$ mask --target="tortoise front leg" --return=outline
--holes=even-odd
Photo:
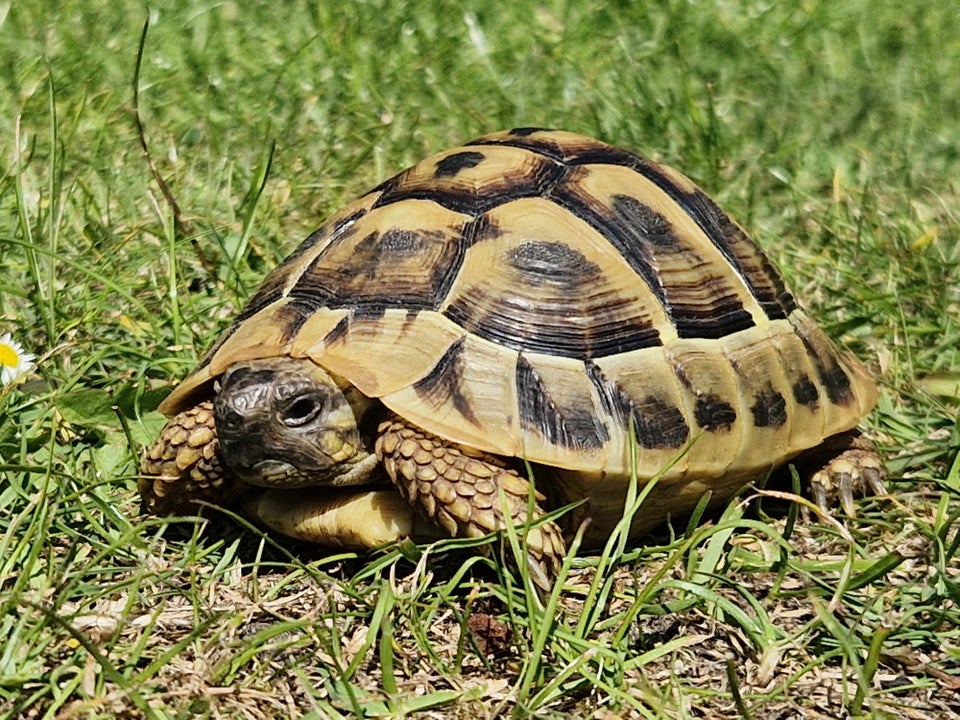
[[[225,507],[235,507],[248,493],[250,486],[225,470],[221,462],[213,412],[212,402],[205,401],[178,414],[167,422],[156,441],[143,452],[138,487],[141,497],[142,512],[158,515],[192,514],[197,512],[202,501]]]
[[[543,516],[539,502],[545,498],[537,492],[532,514],[527,514],[531,484],[497,456],[457,445],[408,424],[399,417],[394,416],[379,425],[375,452],[402,496],[423,515],[444,529],[453,537],[477,537],[506,528],[505,512],[518,528]],[[550,521],[527,530],[526,539],[534,579],[545,588],[559,568],[566,551],[561,530]]]

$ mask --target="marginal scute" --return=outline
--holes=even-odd
[[[633,402],[631,417],[638,444],[641,448],[658,450],[669,449],[680,449],[686,443],[690,436],[689,426],[680,407],[672,404],[656,394],[651,393]]]
[[[470,393],[463,387],[464,365],[464,343],[465,337],[461,337],[446,350],[432,369],[412,386],[423,402],[428,405],[437,406],[449,401],[460,415],[474,425],[479,425],[478,420],[471,406]]]
[[[847,405],[853,402],[855,398],[852,390],[849,376],[840,363],[829,367],[825,367],[821,376],[821,381],[830,401],[838,405]]]
[[[693,417],[696,438],[688,453],[688,462],[706,477],[717,477],[727,472],[736,462],[748,434],[741,419],[743,412],[740,396],[741,390],[735,370],[727,356],[716,351],[715,342],[699,339],[695,340],[679,340],[664,352],[684,391],[688,417]]]
[[[729,432],[737,418],[737,413],[733,406],[716,394],[709,394],[696,397],[694,415],[699,428],[713,432]]]
[[[809,376],[803,376],[792,384],[792,390],[795,402],[815,410],[819,402],[819,393],[816,386]]]
[[[456,443],[486,451],[515,456],[521,453],[522,435],[516,414],[517,396],[514,369],[518,356],[517,351],[490,342],[464,332],[444,317],[425,312],[421,316],[426,330],[429,316],[439,321],[438,327],[450,341],[438,344],[427,335],[420,336],[422,343],[434,345],[431,361],[412,368],[406,364],[403,355],[386,363],[381,362],[382,355],[366,358],[360,356],[353,358],[354,366],[362,362],[385,374],[392,370],[398,383],[391,382],[387,392],[377,395],[385,405],[415,425],[427,429],[438,428],[436,433]],[[440,392],[429,392],[430,377],[452,345],[462,338],[463,343],[460,351],[463,362],[459,363],[461,398]],[[404,342],[400,350],[408,351]],[[469,418],[463,414],[469,407]],[[405,378],[405,385],[398,382]]]
[[[592,393],[580,364],[576,363],[559,364],[555,362],[546,362],[538,368],[531,362],[531,358],[521,354],[516,364],[516,378],[520,426],[531,436],[541,439],[546,446],[556,446],[578,451],[585,451],[602,448],[609,438],[609,432],[593,406]]]
[[[681,448],[689,436],[689,429],[681,409],[653,392],[645,396],[631,397],[619,383],[604,376],[603,371],[589,360],[585,365],[586,372],[597,393],[600,405],[606,414],[613,418],[621,435],[625,429],[627,438],[634,437],[641,448],[650,449]]]
[[[777,350],[777,337],[770,332],[782,330],[783,324],[768,327],[764,336],[751,338],[747,336],[726,338],[722,341],[725,355],[734,373],[739,403],[738,413],[741,419],[742,444],[736,455],[736,463],[747,466],[771,468],[783,462],[776,457],[774,449],[790,450],[794,428],[801,418],[792,402],[786,369]],[[787,398],[791,398],[791,407],[780,407],[779,402],[786,403]]]
[[[692,436],[686,404],[686,394],[660,348],[649,348],[594,360],[587,373],[599,396],[599,405],[611,420],[608,468],[610,472],[631,472],[631,444],[635,438],[637,448],[636,468],[639,477],[652,477],[669,463],[677,459],[677,453]],[[686,457],[682,457],[672,466],[677,474],[682,475],[686,465]]]
[[[835,417],[841,420],[857,413],[864,414],[872,407],[876,399],[876,388],[857,359],[837,348],[815,324],[798,311],[789,318],[795,332],[802,342],[815,369],[820,388],[828,401],[824,410],[828,417]]]

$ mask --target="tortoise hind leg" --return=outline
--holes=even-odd
[[[822,510],[828,512],[832,501],[838,500],[847,517],[855,517],[854,495],[886,495],[887,491],[885,486],[886,470],[882,459],[874,444],[855,429],[828,438],[819,446],[809,451],[796,460],[796,464],[805,470],[809,477],[813,499]]]
[[[419,512],[455,537],[477,537],[506,528],[505,512],[518,527],[542,517],[544,513],[538,504],[534,504],[532,516],[527,513],[531,484],[497,456],[460,446],[432,435],[394,416],[379,425],[376,453],[402,496]],[[556,574],[565,554],[565,546],[560,529],[552,521],[527,530],[526,539],[532,573],[538,585],[548,587],[552,576]],[[538,503],[544,499],[538,492],[535,498]],[[501,508],[500,491],[506,506]]]

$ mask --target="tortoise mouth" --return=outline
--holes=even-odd
[[[349,487],[359,492],[386,487],[391,485],[387,476],[380,467],[375,455],[368,454],[354,458],[353,462],[343,464],[336,474],[325,474],[319,477],[316,472],[306,471],[297,464],[275,459],[265,459],[254,464],[242,476],[233,468],[232,472],[250,485],[274,491],[299,490],[306,488],[318,488]]]
[[[292,489],[301,488],[316,484],[315,480],[305,475],[294,465],[288,462],[272,459],[268,459],[259,462],[250,467],[244,478],[248,483],[261,487],[284,489]]]

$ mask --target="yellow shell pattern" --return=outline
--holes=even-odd
[[[755,478],[829,436],[853,427],[875,402],[876,387],[858,360],[837,348],[796,304],[776,270],[755,244],[708,196],[680,173],[599,141],[568,133],[522,128],[487,136],[429,158],[389,180],[333,216],[268,277],[228,332],[160,408],[170,415],[209,393],[210,381],[236,361],[280,355],[309,358],[430,433],[483,450],[598,476],[626,476],[631,472],[630,432],[636,436],[638,477],[651,477],[681,455],[662,480],[694,480],[708,487],[715,476]]]

